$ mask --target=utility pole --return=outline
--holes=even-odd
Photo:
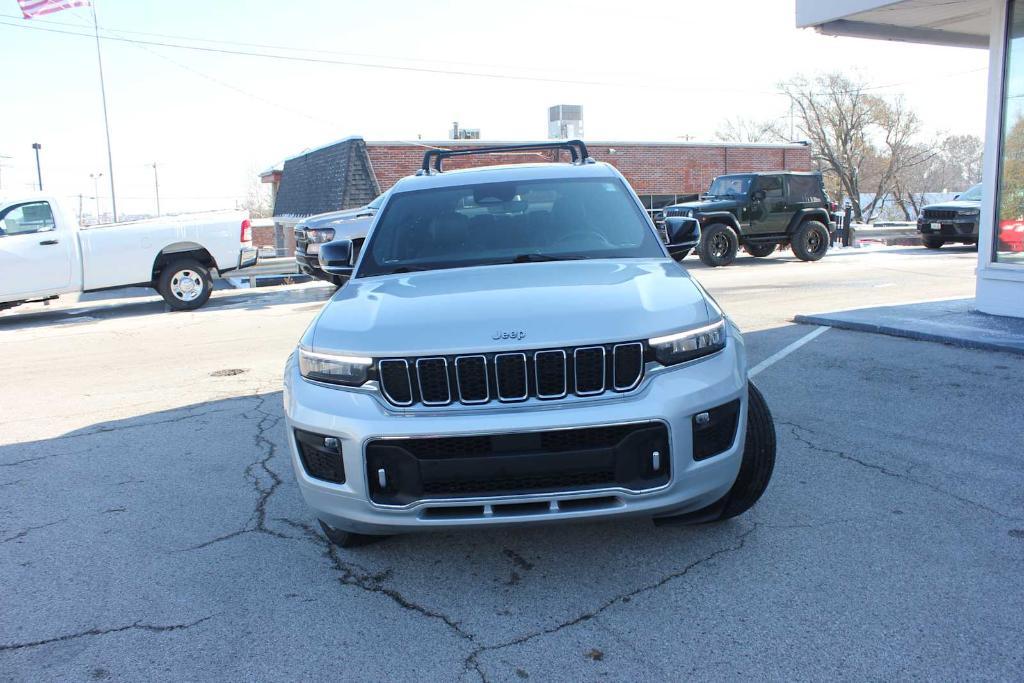
[[[157,162],[153,161],[152,166],[154,173],[154,177],[156,200],[156,209],[158,218],[161,214],[160,203],[159,186],[157,166]]]
[[[40,154],[41,144],[36,142],[32,144],[32,147],[35,151],[35,155],[37,164],[37,168],[38,188],[41,192],[43,188],[42,184],[41,175]]]
[[[93,18],[99,70],[100,85],[108,156],[108,177],[110,184],[112,199],[112,204],[113,222],[117,222],[116,192],[115,192],[110,135],[110,131],[105,90],[105,86],[100,45],[100,40],[96,10],[96,3],[92,1],[91,6]]]
[[[78,194],[79,199],[78,218],[78,222],[80,226],[82,222],[83,206],[83,193]]]
[[[100,202],[98,192],[98,184],[99,178],[103,176],[103,173],[90,174],[89,178],[93,179],[94,185],[94,193],[96,217],[96,224],[100,223]]]

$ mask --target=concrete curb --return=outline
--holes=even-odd
[[[796,315],[793,319],[795,323],[827,326],[839,329],[880,334],[923,341],[942,343],[966,348],[1007,352],[1019,355],[1024,355],[1024,345],[1016,345],[965,337],[932,333],[913,329],[834,318],[826,315]]]

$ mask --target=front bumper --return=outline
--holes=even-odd
[[[941,237],[947,241],[978,241],[978,216],[971,216],[961,218],[937,220],[923,219],[918,221],[917,228],[922,236],[930,236]]]
[[[651,517],[695,511],[717,501],[731,488],[739,470],[746,428],[746,358],[741,337],[732,329],[726,349],[711,357],[678,367],[650,372],[638,388],[629,393],[545,402],[534,399],[515,405],[448,406],[440,409],[400,410],[387,405],[374,389],[342,390],[302,380],[294,356],[286,364],[284,397],[287,440],[296,477],[303,498],[319,518],[334,527],[356,533],[389,534],[430,529],[539,523],[566,520],[587,520],[635,515]],[[645,422],[665,425],[669,431],[669,481],[650,489],[634,490],[616,486],[571,490],[450,498],[422,498],[403,505],[382,505],[371,500],[366,445],[374,439],[531,433],[572,428],[597,427]],[[693,459],[692,416],[734,400],[741,401],[734,439],[727,449],[702,461]],[[342,485],[309,476],[299,455],[295,429],[338,438],[341,443],[346,480]]]

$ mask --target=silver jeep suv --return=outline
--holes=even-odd
[[[695,247],[701,231],[693,218],[668,218],[665,245],[635,194],[613,166],[592,162],[582,141],[426,153],[422,170],[396,184],[376,217],[354,265],[352,243],[340,240],[323,246],[319,259],[325,271],[350,278],[309,326],[286,366],[284,398],[288,441],[300,491],[332,541],[347,548],[377,536],[420,530],[596,519],[632,515],[682,522],[712,521],[738,515],[754,504],[768,484],[775,458],[775,434],[770,412],[748,376],[742,335],[713,300],[672,257]],[[442,161],[450,157],[524,149],[567,150],[573,162],[511,165],[442,172]]]

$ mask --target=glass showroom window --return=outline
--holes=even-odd
[[[1004,72],[1002,124],[997,208],[995,226],[996,231],[994,261],[1024,266],[1024,0],[1013,0],[1009,6]]]

